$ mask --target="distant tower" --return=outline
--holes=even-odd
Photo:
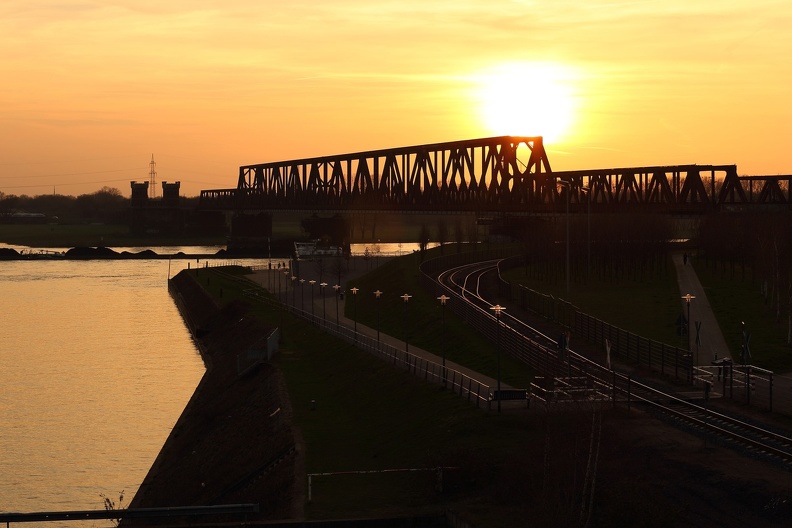
[[[156,198],[156,164],[152,153],[152,157],[150,163],[149,184],[150,198]]]

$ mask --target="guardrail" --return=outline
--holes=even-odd
[[[168,517],[187,517],[203,515],[221,515],[235,514],[244,515],[259,512],[259,504],[231,504],[227,505],[145,508],[130,508],[114,510],[53,511],[47,512],[13,513],[0,513],[0,521],[8,526],[12,523],[66,521],[76,521],[106,519],[121,520],[126,519]]]
[[[493,399],[489,385],[462,372],[392,346],[375,337],[361,333],[341,323],[327,319],[286,303],[282,303],[268,295],[260,294],[261,288],[250,288],[243,291],[246,298],[281,308],[306,321],[325,332],[406,370],[408,372],[429,382],[444,386],[461,397],[475,403],[478,408],[484,405],[490,406]]]

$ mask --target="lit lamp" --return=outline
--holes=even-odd
[[[380,313],[379,300],[383,292],[377,289],[374,293],[376,301],[375,303],[377,308],[377,341],[379,346],[380,340]]]
[[[353,305],[354,315],[353,313],[354,320],[354,324],[355,340],[357,340],[357,324],[356,301],[356,296],[359,289],[355,287],[354,287],[350,290],[353,295]]]
[[[681,297],[686,302],[687,308],[687,322],[688,344],[688,351],[691,352],[691,341],[690,337],[691,333],[690,328],[690,310],[691,300],[695,299],[695,297],[689,293]]]
[[[496,316],[497,334],[496,343],[497,365],[497,404],[498,412],[502,411],[501,410],[501,371],[500,348],[500,313],[506,309],[500,305],[496,305],[489,308],[494,311]]]
[[[445,320],[445,307],[448,300],[450,300],[450,297],[443,295],[436,297],[440,302],[442,314],[442,339],[443,343],[442,348],[442,362],[443,378],[443,382],[444,388],[447,384],[446,365],[446,343]]]
[[[408,349],[409,345],[408,346],[407,323],[407,305],[409,300],[412,296],[406,293],[401,296],[404,302],[404,333],[405,349],[405,353],[408,353]]]
[[[320,288],[322,296],[323,304],[323,318],[326,322],[326,309],[325,292],[325,288],[328,284],[324,282],[320,283]]]
[[[312,317],[313,319],[314,311],[314,284],[317,282],[314,280],[309,280],[309,283],[311,287],[311,311]]]
[[[337,326],[337,330],[339,330],[339,297],[339,293],[341,286],[337,284],[333,286],[333,287],[336,293],[336,304]]]

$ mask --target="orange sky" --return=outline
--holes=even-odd
[[[789,146],[792,135],[792,4],[788,0],[584,1],[404,0],[381,2],[366,0],[304,1],[216,0],[7,0],[0,5],[0,192],[8,194],[85,194],[109,185],[129,196],[131,180],[148,181],[151,155],[157,162],[157,181],[181,181],[181,195],[195,196],[203,189],[235,187],[239,165],[508,134],[543,135],[553,170],[692,163],[736,164],[741,175],[792,174]]]

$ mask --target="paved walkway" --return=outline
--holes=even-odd
[[[327,318],[331,325],[335,324],[336,315],[335,296],[331,286],[326,286],[329,290],[323,302],[318,286],[320,282],[317,274],[310,262],[302,262],[301,277],[305,280],[302,287],[298,285],[295,297],[291,288],[285,301],[289,306],[294,302],[299,309],[303,309],[300,287],[304,288],[304,311],[311,313],[311,293],[308,281],[315,280],[313,296],[314,314],[321,319],[325,309]],[[358,262],[351,263],[349,272],[344,276],[341,285],[347,293],[344,300],[338,302],[338,316],[339,324],[351,328],[355,327],[355,321],[346,317],[344,313],[346,300],[349,294],[346,282],[370,271],[370,264],[362,259]],[[473,379],[487,385],[494,391],[497,387],[497,380],[479,373],[459,364],[446,360],[446,367],[460,372]],[[277,296],[278,292],[277,275],[271,276],[271,274],[283,273],[283,270],[261,270],[249,277],[267,290],[272,285],[272,293]],[[443,361],[441,356],[414,346],[408,342],[408,350],[410,354],[435,363],[441,365]],[[405,350],[405,343],[402,339],[380,332],[380,341],[400,350]],[[357,322],[357,332],[376,339],[378,331]],[[501,388],[505,390],[514,388],[501,382]],[[326,271],[323,280],[330,284]],[[386,258],[380,258],[380,264],[384,262]],[[501,402],[509,405],[513,402]]]
[[[695,296],[690,302],[690,312],[692,348],[695,361],[697,365],[708,365],[716,358],[731,357],[729,349],[703,288],[691,263],[687,262],[684,254],[674,254],[672,257],[675,264],[680,292],[680,298],[688,294]],[[773,408],[774,412],[788,417],[792,416],[792,375],[773,374]],[[699,334],[700,346],[696,347],[696,321],[702,322]],[[681,298],[683,312],[687,316],[687,302]],[[733,357],[733,361],[738,364],[742,358]]]
[[[689,323],[691,346],[694,362],[698,365],[709,365],[715,359],[719,358],[730,357],[728,346],[709,303],[705,292],[692,265],[687,260],[683,254],[673,254],[673,260],[676,270],[681,298],[689,294],[695,298],[690,301]],[[685,299],[681,299],[682,312],[688,318],[688,305]],[[696,327],[696,322],[700,323],[700,332]],[[700,344],[696,343],[697,332]]]

